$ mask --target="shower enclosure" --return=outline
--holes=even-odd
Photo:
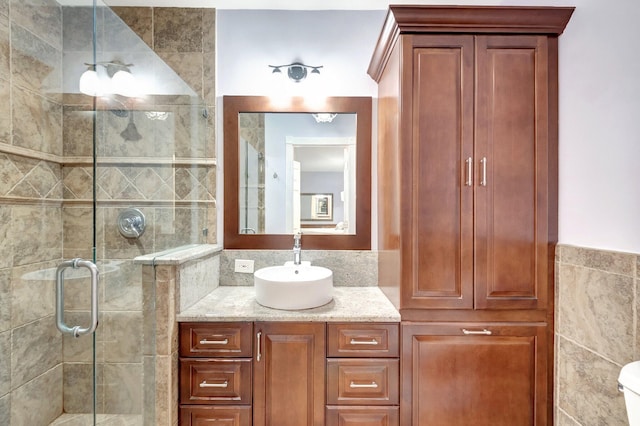
[[[0,231],[0,351],[0,425],[156,425],[155,365],[154,286],[143,285],[141,266],[133,262],[137,256],[158,253],[188,245],[215,242],[215,172],[213,118],[208,106],[213,105],[213,70],[214,10],[205,9],[111,8],[100,2],[88,1],[79,6],[53,0],[13,0],[0,2]]]

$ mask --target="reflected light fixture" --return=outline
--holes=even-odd
[[[80,92],[90,96],[101,96],[115,93],[116,94],[127,97],[136,97],[140,95],[135,78],[131,73],[130,68],[134,64],[125,64],[118,61],[111,61],[107,62],[100,62],[93,64],[84,63],[88,68],[81,76],[79,82],[79,88]],[[106,69],[106,73],[110,80],[108,82],[102,81],[97,71],[98,64]]]
[[[316,122],[319,123],[330,123],[334,120],[337,115],[337,113],[313,113],[312,115]]]
[[[286,68],[288,77],[294,82],[299,83],[307,77],[308,73],[313,74],[320,74],[320,68],[324,68],[322,65],[318,66],[312,66],[300,63],[301,62],[294,62],[294,63],[283,65],[267,65],[273,69],[272,73],[282,73],[281,68]]]

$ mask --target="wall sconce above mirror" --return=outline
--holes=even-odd
[[[284,65],[269,65],[269,67],[273,69],[272,73],[282,73],[281,68],[286,68],[289,79],[296,83],[299,83],[307,77],[308,73],[320,75],[320,68],[324,68],[322,65],[318,66],[312,66],[308,65],[298,62],[293,63]]]
[[[311,108],[305,105],[303,98],[292,98],[289,105],[274,107],[268,97],[236,96],[225,96],[223,100],[224,132],[224,248],[243,249],[289,249],[292,245],[292,234],[302,232],[305,249],[370,249],[371,217],[371,97],[327,97],[324,106]],[[331,122],[318,122],[313,115],[319,113],[329,113],[334,116]]]

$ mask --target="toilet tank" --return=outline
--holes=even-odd
[[[640,360],[626,365],[622,369],[619,376],[618,381],[624,393],[625,402],[630,426],[640,426]]]

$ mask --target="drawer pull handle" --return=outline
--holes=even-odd
[[[207,383],[206,380],[199,384],[199,387],[204,388],[227,388],[228,386],[228,381],[224,381],[223,383]]]
[[[228,343],[228,339],[224,338],[226,339],[220,340],[210,340],[204,339],[200,340],[200,344],[203,345],[227,345]]]
[[[350,384],[350,388],[378,388],[378,384],[375,381],[370,383],[356,383],[353,381],[351,381]]]
[[[361,340],[351,339],[350,342],[351,345],[379,345],[379,343],[378,341],[374,339],[368,340]]]
[[[463,334],[468,335],[492,335],[492,333],[491,331],[487,329],[479,330],[471,330],[465,329],[463,328],[462,330]]]
[[[262,333],[261,331],[256,334],[257,342],[257,352],[256,361],[259,362],[261,361],[261,355],[262,357],[261,350],[261,337]]]

